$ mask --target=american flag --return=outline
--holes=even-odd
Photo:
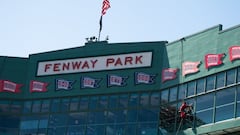
[[[109,0],[103,0],[102,10],[100,19],[99,24],[100,24],[99,33],[98,40],[100,40],[100,36],[102,28],[102,19],[103,15],[105,15],[107,10],[110,8],[110,4]]]
[[[110,7],[110,3],[109,0],[103,0],[102,11],[102,16],[106,14],[107,9],[111,8]]]

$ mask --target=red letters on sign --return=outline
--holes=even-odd
[[[114,59],[112,58],[108,58],[106,62],[106,67],[110,67],[108,66],[114,62]]]
[[[123,58],[123,57],[112,58],[108,58],[106,61],[106,67],[113,66],[122,66],[131,65],[135,64],[135,65],[144,63],[142,61],[143,56],[141,55],[139,56],[134,56],[136,57],[128,56]]]
[[[53,65],[51,64],[46,64],[45,67],[44,72],[48,72],[47,71],[50,67],[51,66]]]
[[[61,64],[62,63],[55,63],[54,66],[53,71],[56,72],[61,70],[59,69]]]

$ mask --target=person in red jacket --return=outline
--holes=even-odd
[[[189,106],[184,100],[183,102],[179,109],[180,115],[181,118],[184,119],[186,118],[186,108],[190,107]]]

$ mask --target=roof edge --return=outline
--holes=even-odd
[[[217,24],[219,25],[216,25],[212,27],[206,29],[195,33],[181,38],[181,39],[176,40],[167,44],[168,45],[170,45],[183,40],[184,39],[192,37],[200,34],[208,31],[214,29],[218,28],[219,32],[222,30],[222,24]]]

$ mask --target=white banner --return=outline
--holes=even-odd
[[[152,60],[152,52],[140,52],[138,53],[123,54],[117,55],[102,56],[94,57],[81,58],[71,59],[60,60],[48,61],[40,62],[38,63],[37,76],[53,75],[60,74],[65,74],[83,72],[90,72],[95,71],[110,70],[123,69],[132,68],[147,67],[151,66]]]

